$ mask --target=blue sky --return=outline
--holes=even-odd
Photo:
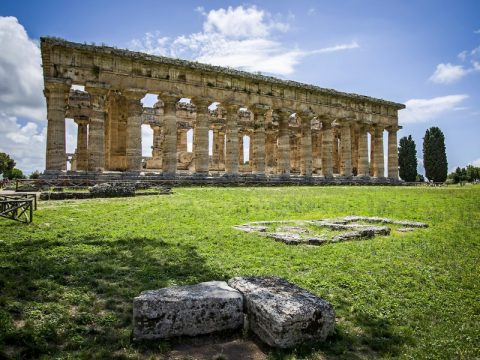
[[[480,165],[480,1],[272,1],[250,2],[220,1],[137,1],[133,2],[99,1],[66,2],[62,1],[19,1],[1,0],[0,5],[0,150],[13,154],[20,168],[30,171],[44,167],[44,136],[45,118],[38,47],[39,36],[58,36],[75,42],[102,43],[119,47],[231,66],[250,71],[257,71],[324,87],[382,98],[407,104],[407,109],[400,112],[401,136],[412,134],[416,142],[418,158],[422,158],[422,138],[427,128],[438,125],[445,133],[449,169],[473,163]],[[67,138],[70,148],[75,142],[73,125],[69,124]]]

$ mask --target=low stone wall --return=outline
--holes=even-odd
[[[160,188],[158,191],[137,191],[132,195],[128,195],[122,196],[118,195],[114,196],[107,196],[103,194],[99,194],[88,192],[44,192],[40,193],[39,200],[67,200],[86,199],[120,197],[145,196],[162,195],[169,195],[173,193],[170,187]]]

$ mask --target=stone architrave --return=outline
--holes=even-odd
[[[227,110],[226,131],[226,140],[225,163],[225,175],[237,175],[238,173],[239,154],[238,149],[238,113],[240,106],[238,105],[231,104],[225,106]]]
[[[243,294],[249,327],[261,340],[271,346],[281,348],[290,348],[304,343],[324,341],[329,334],[333,333],[335,321],[335,312],[332,305],[326,301],[303,289],[280,278],[274,277],[237,277],[228,281],[229,285]]]
[[[48,118],[47,134],[46,167],[46,171],[57,171],[66,170],[66,161],[67,163],[65,137],[66,139],[65,128],[65,116],[68,96],[71,85],[71,81],[67,79],[46,78],[44,94],[47,102],[47,120]]]
[[[86,90],[90,95],[91,109],[91,115],[89,124],[88,143],[89,154],[88,163],[88,169],[92,171],[103,171],[105,167],[105,113],[106,97],[108,93],[108,85],[101,83],[87,83]]]
[[[123,93],[127,100],[128,107],[127,128],[126,159],[127,171],[140,171],[142,168],[142,140],[141,131],[142,119],[141,115],[143,110],[141,100],[145,95],[147,91],[139,89],[129,89],[123,92]]]
[[[175,176],[177,167],[177,130],[176,107],[177,102],[180,100],[180,96],[168,93],[165,93],[160,96],[164,104],[164,141],[162,165],[163,174],[166,176]]]
[[[244,318],[243,309],[243,297],[238,291],[230,287],[224,281],[211,281],[189,286],[176,286],[150,291],[145,291],[133,300],[133,337],[135,341],[143,340],[166,339],[181,336],[193,336],[238,329],[242,327]]]

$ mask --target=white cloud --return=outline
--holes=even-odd
[[[0,147],[0,151],[8,153],[17,162],[17,167],[27,173],[36,169],[43,170],[45,166],[46,106],[43,94],[43,79],[41,65],[40,50],[36,42],[29,38],[24,28],[15,17],[0,17]]]
[[[401,124],[426,122],[433,119],[442,114],[449,111],[452,111],[459,107],[457,106],[469,97],[465,94],[458,94],[456,95],[451,95],[426,99],[411,99],[405,102],[406,107],[407,108],[399,112],[399,121]]]
[[[45,166],[45,149],[46,127],[33,122],[29,122],[23,126],[18,122],[16,117],[8,116],[4,113],[0,113],[0,152],[9,153],[16,163],[16,167],[27,173],[37,170],[43,170]]]
[[[316,9],[314,8],[310,8],[307,13],[309,16],[315,15],[316,13]]]
[[[471,164],[472,165],[476,167],[480,167],[480,158],[477,159],[472,161]]]
[[[476,30],[473,32],[476,34],[480,34],[480,29]]]
[[[468,70],[467,70],[461,65],[453,65],[449,63],[443,64],[445,63],[439,63],[434,73],[430,78],[430,80],[436,83],[451,83],[460,79],[468,74]]]
[[[15,17],[0,17],[0,109],[8,116],[17,116],[26,117],[33,120],[46,120],[46,108],[43,93],[43,79],[41,67],[41,63],[40,50],[37,44],[29,38],[24,28]]]
[[[281,20],[279,16],[274,17],[269,13],[254,6],[250,7],[239,6],[234,8],[211,10],[207,13],[202,7],[196,9],[204,18],[203,31],[179,36],[174,39],[163,37],[157,32],[147,33],[143,39],[136,39],[130,42],[130,47],[136,50],[158,55],[187,58],[206,63],[222,66],[227,66],[252,72],[259,72],[288,75],[295,71],[295,66],[306,56],[343,51],[358,48],[358,43],[354,42],[308,51],[302,49],[287,47],[278,40],[279,36],[289,30],[289,24]],[[291,18],[290,14],[287,18]]]
[[[464,51],[460,52],[457,56],[460,60],[465,61],[467,57],[468,53],[465,49]]]

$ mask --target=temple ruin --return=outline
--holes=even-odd
[[[245,175],[261,178],[288,178],[292,176],[306,178],[381,179],[391,182],[398,181],[398,156],[397,147],[398,111],[406,107],[401,104],[371,97],[337,91],[232,69],[101,46],[74,43],[55,38],[41,38],[41,45],[48,123],[45,175],[58,176],[67,170],[67,161],[71,161],[71,171],[76,174],[126,173],[135,175],[154,174],[160,178],[176,178],[183,176],[236,178]],[[66,154],[65,118],[73,118],[78,127],[76,150],[74,154]],[[142,157],[141,125],[149,125],[153,130],[152,156]],[[147,94],[155,94],[159,99],[153,107],[142,107],[141,99]],[[388,132],[387,171],[385,174],[384,131]],[[187,145],[187,131],[193,129],[193,147],[190,152]],[[72,85],[84,86],[84,91],[72,89]],[[186,97],[191,102],[179,102]]]

